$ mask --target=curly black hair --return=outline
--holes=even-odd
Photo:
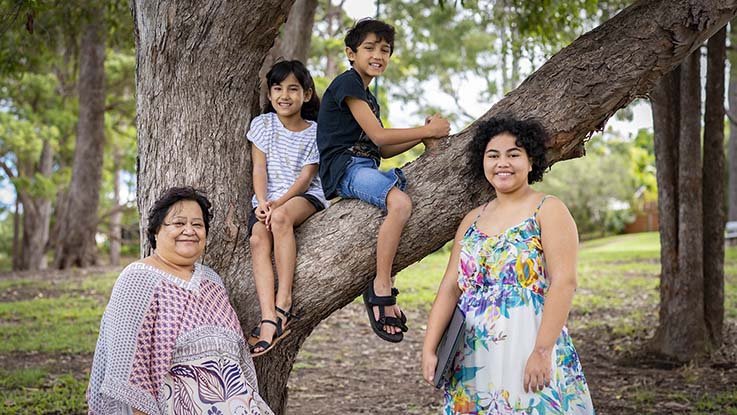
[[[147,235],[151,248],[156,249],[156,241],[155,237],[163,223],[171,207],[179,201],[189,200],[196,201],[202,210],[206,236],[209,232],[210,222],[213,216],[211,203],[204,194],[204,193],[190,186],[184,187],[172,187],[165,191],[154,204],[148,213]]]
[[[528,183],[531,184],[542,180],[543,175],[548,166],[548,161],[546,157],[546,152],[549,136],[540,122],[534,119],[520,120],[507,115],[500,115],[479,123],[472,138],[467,147],[469,163],[473,177],[478,180],[485,180],[483,164],[485,149],[491,139],[499,134],[508,133],[515,137],[517,146],[524,148],[532,163],[532,169],[528,176]]]

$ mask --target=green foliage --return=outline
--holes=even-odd
[[[78,113],[76,89],[81,31],[90,12],[83,3],[41,0],[31,1],[0,0],[0,9],[10,11],[0,17],[0,122],[0,180],[9,179],[18,195],[55,201],[57,193],[64,190],[70,180]],[[135,55],[129,7],[127,1],[115,1],[104,3],[105,19],[108,30],[106,60],[106,98],[105,131],[106,141],[104,182],[101,197],[100,211],[104,213],[112,207],[113,170],[118,169],[127,172],[125,186],[132,190],[135,167]],[[54,160],[52,174],[42,174],[39,169],[39,160],[44,142],[50,144]],[[114,163],[112,155],[118,155]]]
[[[70,107],[58,93],[60,85],[53,74],[23,72],[11,77],[0,78],[0,117],[0,162],[13,172],[12,182],[17,192],[24,193],[32,197],[53,198],[60,177],[42,175],[35,166],[39,161],[44,142],[48,142],[54,152],[58,149],[62,138],[73,134],[76,120],[75,107]]]
[[[555,52],[626,4],[625,0],[575,0],[495,1],[471,0],[460,2],[444,2],[440,8],[437,0],[383,0],[378,18],[392,24],[397,30],[394,56],[381,82],[381,87],[388,90],[391,99],[416,108],[416,115],[419,119],[438,110],[447,115],[460,127],[476,118],[471,113],[479,113],[463,107],[459,93],[460,87],[475,88],[478,102],[492,102],[517,86],[521,80]],[[323,56],[332,56],[344,62],[342,38],[344,31],[320,32],[313,38],[313,64],[320,70],[326,60]],[[344,19],[341,23],[345,29],[353,23]]]
[[[566,203],[578,226],[580,235],[596,235],[621,232],[625,224],[632,219],[632,207],[637,189],[643,185],[638,179],[632,156],[638,150],[631,143],[615,138],[606,140],[600,136],[594,136],[587,145],[587,155],[581,158],[557,163],[544,177],[543,182],[535,185],[538,190],[558,196]]]

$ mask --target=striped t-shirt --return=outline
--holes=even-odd
[[[304,165],[319,164],[319,153],[316,142],[317,123],[308,120],[309,127],[299,132],[289,131],[280,121],[276,113],[270,112],[258,116],[252,120],[250,128],[246,136],[257,148],[266,154],[267,180],[267,200],[275,200],[285,194],[298,178]],[[324,195],[318,174],[312,180],[306,193],[318,198],[327,209],[328,203]],[[257,207],[259,203],[255,194],[252,199],[252,206]]]

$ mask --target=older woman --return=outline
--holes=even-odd
[[[178,187],[167,190],[149,212],[147,233],[153,254],[126,267],[116,282],[102,320],[87,393],[91,414],[268,414],[272,413],[259,395],[254,368],[236,315],[230,304],[221,279],[213,270],[196,262],[203,254],[211,217],[211,204],[203,194],[190,187]]]

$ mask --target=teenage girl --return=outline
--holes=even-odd
[[[315,213],[326,208],[327,204],[318,175],[319,152],[316,143],[316,120],[319,108],[319,102],[311,75],[299,60],[277,62],[267,74],[268,100],[261,115],[252,120],[246,139],[252,142],[253,177],[254,195],[248,222],[248,230],[252,256],[253,274],[260,305],[262,321],[252,330],[250,342],[253,356],[263,355],[289,332],[289,322],[296,317],[292,312],[292,287],[296,263],[296,244],[293,229]],[[275,295],[272,262],[272,251],[278,278],[278,290]]]

